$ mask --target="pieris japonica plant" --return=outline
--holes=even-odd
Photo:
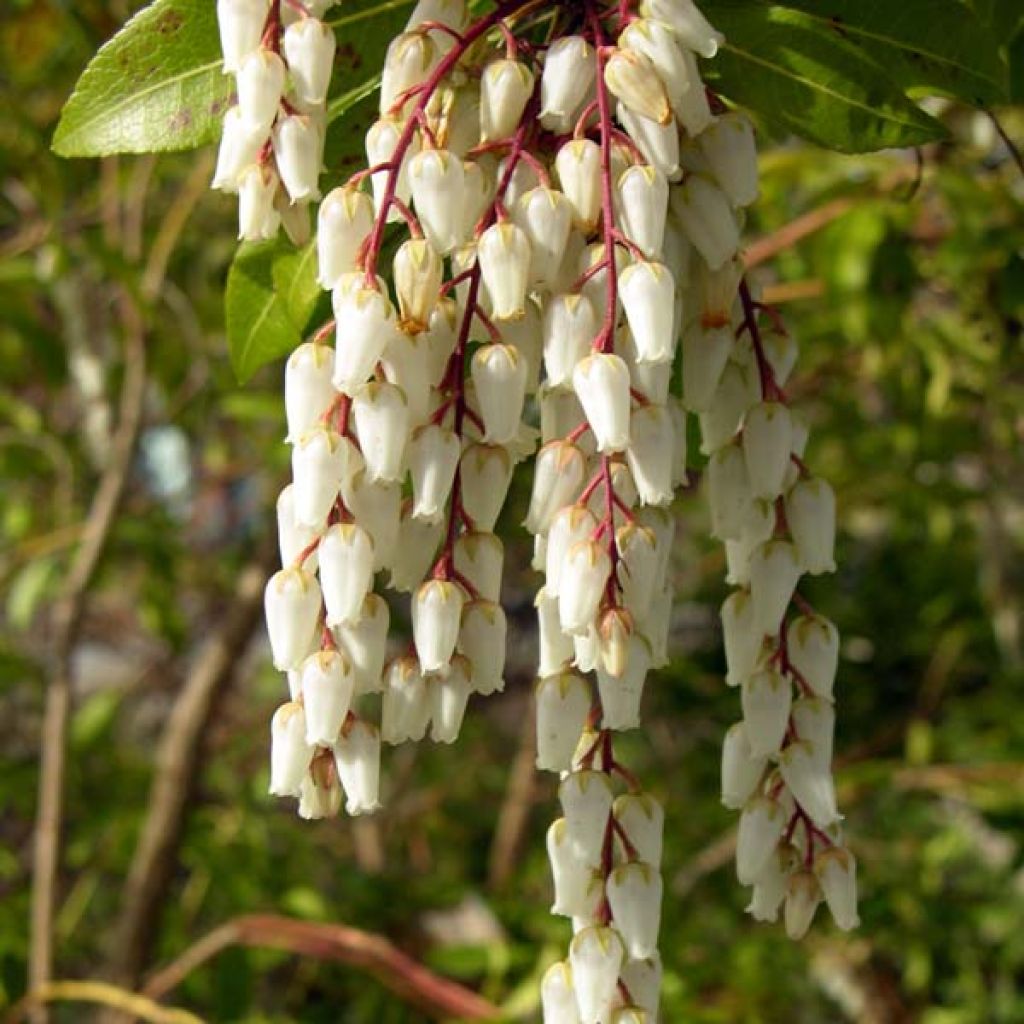
[[[713,60],[724,40],[691,0],[541,2],[510,0],[471,16],[464,0],[421,0],[388,47],[363,169],[322,197],[319,189],[334,38],[321,19],[326,5],[287,0],[218,0],[225,73],[235,76],[237,102],[226,111],[214,187],[238,194],[241,238],[307,237],[314,202],[319,283],[332,294],[333,317],[287,357],[283,386],[293,478],[276,503],[282,565],[266,587],[266,617],[275,666],[287,677],[288,699],[271,718],[271,794],[294,799],[305,818],[373,812],[379,805],[381,745],[456,741],[469,701],[502,690],[507,623],[500,601],[504,549],[495,529],[516,465],[527,463],[531,489],[525,525],[535,540],[539,653],[536,691],[537,766],[558,775],[560,814],[547,833],[555,913],[572,921],[567,954],[542,980],[543,1015],[550,1024],[652,1021],[658,1014],[663,808],[622,761],[616,740],[639,727],[646,679],[668,660],[674,491],[686,481],[686,418],[698,420],[713,535],[724,543],[732,592],[721,609],[728,684],[739,689],[742,718],[723,739],[721,800],[739,813],[736,870],[757,920],[783,919],[789,936],[802,937],[822,899],[843,930],[857,924],[855,861],[844,842],[831,768],[838,633],[799,593],[801,577],[834,571],[835,498],[805,459],[808,430],[786,396],[797,344],[744,275],[740,229],[759,188],[753,125],[703,85],[698,59]],[[412,644],[390,644],[387,590],[408,596]]]

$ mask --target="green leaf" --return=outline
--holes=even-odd
[[[784,129],[823,146],[843,152],[865,152],[890,147],[914,146],[945,136],[945,127],[914,104],[886,74],[886,68],[863,48],[848,41],[820,19],[781,6],[753,0],[719,0],[707,6],[709,16],[728,41],[716,59],[701,66],[721,94]]]
[[[263,365],[286,354],[299,344],[321,293],[316,277],[316,242],[311,242],[301,249],[295,249],[283,235],[271,242],[247,243],[240,246],[228,274],[225,298],[225,310],[228,346],[233,369],[240,382],[246,382]]]
[[[993,32],[958,0],[846,0],[781,0],[784,7],[802,12],[885,67],[886,72],[899,85],[928,95],[941,94],[975,105],[994,103],[1005,97],[1007,85],[1006,66],[1000,58]]]
[[[67,157],[90,157],[121,153],[137,153],[191,149],[212,141],[219,135],[221,118],[232,94],[232,78],[222,74],[215,9],[213,0],[158,0],[137,14],[92,59],[63,110],[52,143],[55,153]]]

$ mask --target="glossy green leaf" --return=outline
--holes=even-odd
[[[60,118],[53,140],[53,149],[61,156],[91,157],[111,154],[182,150],[196,147],[216,139],[220,130],[220,120],[232,93],[232,79],[222,74],[214,4],[209,0],[158,0],[131,19],[95,56],[82,75]]]
[[[702,70],[721,94],[782,128],[818,144],[844,152],[864,152],[890,147],[914,146],[943,137],[946,129],[909,99],[869,51],[847,40],[821,19],[783,6],[750,0],[720,0],[708,5],[709,15],[728,41],[715,60],[702,64]]]
[[[299,344],[321,293],[316,280],[316,259],[315,242],[296,250],[283,235],[274,241],[242,244],[229,270],[225,299],[225,314],[228,345],[232,365],[239,380],[244,383],[263,365],[286,354]]]

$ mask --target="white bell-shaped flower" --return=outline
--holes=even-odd
[[[721,608],[724,647],[727,667],[726,683],[731,686],[739,686],[755,668],[763,644],[764,634],[760,627],[756,614],[755,604],[748,590],[736,590],[726,599]]]
[[[578,855],[588,864],[597,865],[600,860],[601,850],[609,820],[613,799],[612,788],[606,773],[591,770],[573,771],[565,776],[559,786],[559,797],[565,818],[569,838]]]
[[[749,801],[743,810],[739,819],[736,856],[736,868],[738,880],[745,885],[752,885],[775,850],[787,823],[787,816],[783,807],[778,801],[760,795]]]
[[[340,729],[351,706],[354,688],[354,676],[351,663],[344,651],[327,649],[311,655],[303,662],[301,669],[301,689],[306,720],[306,739],[309,744],[331,746],[337,740]]]
[[[754,203],[759,195],[757,153],[752,123],[743,114],[732,112],[720,116],[700,134],[698,140],[701,150],[721,188],[735,206],[744,207]]]
[[[747,462],[742,449],[736,445],[728,445],[713,454],[708,464],[707,471],[708,496],[713,535],[720,539],[736,539],[741,535],[744,522],[752,500]]]
[[[259,48],[270,7],[270,0],[218,0],[216,9],[221,47],[224,60],[224,73],[236,72],[244,58]]]
[[[527,367],[527,376],[526,392],[531,395],[538,390],[543,359],[542,348],[542,322],[541,313],[536,302],[529,297],[525,304],[523,317],[518,320],[507,321],[502,324],[501,332],[503,341],[517,350]]]
[[[358,471],[343,489],[345,503],[358,524],[368,532],[373,542],[374,552],[374,572],[390,566],[395,555],[401,519],[401,486],[397,483],[371,482],[363,471]]]
[[[665,86],[649,58],[632,50],[617,49],[605,63],[604,76],[606,86],[624,105],[641,115],[662,124],[670,123],[673,112]]]
[[[413,496],[412,517],[432,523],[441,519],[449,496],[460,457],[460,439],[448,428],[435,424],[429,424],[414,431],[409,446],[408,459],[412,483]]]
[[[356,720],[345,728],[334,746],[335,763],[340,781],[346,795],[346,812],[353,816],[372,813],[380,807],[379,794],[380,754],[381,739],[379,730],[373,724]]]
[[[304,820],[318,820],[336,817],[341,807],[342,791],[334,776],[333,758],[318,756],[313,759],[309,772],[302,779],[297,810],[298,816]]]
[[[374,288],[357,287],[349,289],[335,288],[333,295],[333,306],[337,329],[334,375],[334,387],[351,397],[370,378],[396,330],[395,311],[387,295]]]
[[[292,565],[303,551],[315,544],[319,536],[319,529],[301,524],[296,519],[294,503],[294,484],[289,484],[280,492],[276,505],[276,512],[279,547],[282,566],[287,567]],[[306,558],[302,567],[310,572],[315,572],[317,567],[317,554],[315,548]]]
[[[303,780],[309,771],[315,748],[307,742],[305,712],[301,704],[293,702],[279,706],[271,721],[271,738],[270,795],[299,797]]]
[[[538,591],[535,601],[538,619],[538,671],[541,678],[557,673],[573,659],[574,649],[572,637],[562,631],[559,615],[557,597],[549,594],[544,587]]]
[[[776,329],[771,325],[762,326],[762,343],[766,359],[770,366],[776,383],[781,387],[785,386],[796,364],[799,354],[799,348],[795,335],[783,329]],[[794,421],[794,432],[798,426]],[[794,443],[794,450],[798,447]]]
[[[664,506],[671,503],[673,495],[673,464],[677,446],[685,443],[685,435],[678,436],[669,411],[665,406],[652,404],[639,407],[633,411],[630,423],[630,441],[626,451],[627,464],[637,489],[639,501],[646,506]]]
[[[562,630],[570,634],[582,634],[593,624],[612,570],[611,562],[606,548],[592,539],[574,544],[567,552],[564,561],[560,591],[558,596],[560,621]]]
[[[515,223],[507,221],[492,225],[483,232],[477,245],[477,256],[483,281],[492,303],[492,314],[495,320],[518,319],[525,315],[525,302],[531,267],[531,245],[526,232]]]
[[[265,165],[252,164],[240,172],[237,185],[238,193],[239,239],[249,241],[269,240],[275,237],[280,225],[280,215],[274,207],[274,200],[280,184],[279,176],[272,168]]]
[[[601,657],[601,639],[596,624],[591,624],[582,632],[572,635],[573,649],[573,664],[581,672],[588,673],[594,671],[600,663]]]
[[[380,360],[380,365],[388,382],[401,388],[407,402],[411,424],[421,424],[429,418],[433,407],[434,398],[430,385],[437,382],[431,378],[432,351],[426,333],[408,334],[403,330],[394,332]]]
[[[659,1005],[662,974],[662,963],[659,955],[643,960],[629,960],[623,964],[620,973],[620,978],[628,990],[633,1004],[647,1012],[656,1022]]]
[[[573,387],[586,415],[597,444],[598,450],[606,453],[626,450],[629,441],[630,403],[630,387],[628,367],[620,357],[610,353],[593,352],[579,363],[573,373]]]
[[[371,481],[397,482],[403,479],[405,471],[405,451],[409,433],[409,415],[408,404],[402,390],[394,384],[372,380],[359,389],[353,397],[352,412],[356,431],[365,461],[367,478]]]
[[[404,122],[392,117],[383,117],[374,123],[368,131],[365,140],[365,148],[368,168],[386,165],[391,162],[402,134]],[[401,202],[408,204],[411,196],[411,186],[409,178],[409,163],[421,149],[418,136],[414,135],[403,157],[397,173],[394,194]],[[392,171],[385,169],[372,172],[370,177],[374,210],[379,212],[387,190]],[[401,214],[392,205],[387,216],[389,221],[401,220]]]
[[[316,105],[325,102],[332,71],[336,42],[333,30],[314,17],[299,18],[299,20],[288,26],[283,35],[283,50],[288,66],[296,96],[303,103]]]
[[[682,398],[687,409],[696,412],[705,412],[710,408],[715,398],[722,375],[734,346],[734,335],[731,325],[705,328],[698,322],[693,322],[682,335]]]
[[[460,579],[464,578],[480,597],[489,601],[499,602],[504,561],[504,546],[499,538],[493,533],[472,530],[464,533],[455,541],[453,552],[455,569]]]
[[[545,565],[545,590],[550,596],[558,597],[562,572],[568,550],[576,543],[587,540],[597,528],[597,519],[587,507],[576,504],[562,507],[551,522],[547,539]]]
[[[406,28],[407,32],[427,23],[443,25],[458,32],[464,28],[468,21],[468,11],[466,0],[418,0],[410,16]],[[437,33],[439,37],[448,33]]]
[[[317,220],[318,279],[324,289],[334,289],[343,274],[357,270],[359,251],[373,227],[373,204],[368,194],[350,186],[341,186],[330,191],[319,205]]]
[[[827,482],[818,478],[797,480],[786,496],[785,503],[787,525],[796,547],[799,561],[803,570],[814,575],[835,571],[834,549],[835,541],[836,506],[834,491]]]
[[[401,114],[410,102],[409,91],[427,80],[439,61],[442,55],[433,37],[426,33],[416,32],[404,32],[394,37],[388,47],[382,71],[380,93],[380,112],[382,116],[394,113]]]
[[[573,207],[563,193],[549,187],[540,186],[525,192],[511,212],[515,222],[522,230],[529,242],[530,256],[529,282],[542,287],[551,287],[559,272],[571,226]]]
[[[678,44],[677,39],[669,25],[662,21],[641,17],[630,22],[619,38],[619,44],[648,58],[653,65],[664,86],[673,109],[677,111],[683,107],[685,94],[693,87],[690,68]]]
[[[415,657],[401,657],[394,660],[387,666],[384,675],[381,721],[381,737],[384,742],[394,745],[409,741],[419,741],[425,736],[432,712],[432,706],[427,683],[420,665]]]
[[[776,922],[786,894],[793,865],[791,849],[780,846],[769,858],[753,883],[750,903],[745,909],[755,920],[765,922]]]
[[[799,738],[810,745],[813,754],[820,763],[826,766],[831,764],[833,751],[835,720],[835,707],[831,701],[818,697],[805,697],[793,702],[791,711],[794,730]]]
[[[371,592],[366,594],[359,616],[352,621],[339,623],[332,631],[335,641],[347,655],[351,664],[354,684],[354,695],[379,692],[382,685],[382,674],[386,653],[387,638],[390,622],[390,614],[386,601],[379,595]]]
[[[619,560],[619,577],[624,605],[638,621],[647,615],[655,595],[658,582],[658,570],[661,557],[657,547],[657,537],[653,530],[635,522],[631,522],[619,527],[615,534]]]
[[[581,1024],[601,1024],[609,1018],[616,994],[619,972],[625,956],[625,948],[621,937],[615,929],[602,926],[590,926],[582,929],[574,937],[570,946],[569,958]]]
[[[542,1024],[580,1024],[580,1020],[570,966],[565,960],[552,965],[545,973],[541,981],[540,991],[542,1015]]]
[[[598,323],[592,304],[586,295],[578,293],[553,295],[545,304],[543,319],[543,358],[548,387],[571,386],[572,373],[577,363],[587,355],[598,330]]]
[[[389,586],[400,592],[412,593],[429,573],[435,562],[444,530],[444,522],[440,517],[432,521],[414,519],[412,515],[412,504],[406,500],[403,505],[395,549],[390,560],[390,571]]]
[[[527,366],[517,350],[507,345],[497,343],[483,346],[476,350],[471,361],[471,376],[475,389],[485,433],[484,441],[505,445],[517,436],[525,398]]]
[[[655,405],[664,406],[668,402],[672,380],[672,362],[652,363],[641,363],[636,361],[635,352],[627,348],[624,354],[630,371],[631,387],[636,395]]]
[[[718,187],[702,175],[692,174],[679,186],[671,191],[672,209],[687,236],[712,270],[721,267],[736,254],[739,246],[739,226],[728,198]]]
[[[819,885],[836,925],[843,931],[848,931],[857,927],[860,922],[857,906],[856,860],[846,848],[834,846],[819,853],[815,860],[814,869]]]
[[[504,689],[503,673],[504,669],[507,631],[506,614],[499,603],[482,599],[473,599],[463,606],[457,648],[470,661],[470,679],[473,692],[486,696]]]
[[[583,917],[591,915],[596,911],[602,888],[599,875],[594,871],[593,866],[580,856],[571,838],[566,819],[561,818],[554,821],[547,831],[546,846],[553,879],[554,899],[550,913],[568,917]]]
[[[620,102],[617,106],[617,117],[620,122],[647,162],[655,168],[670,181],[676,181],[680,175],[680,144],[678,128],[674,121],[664,124],[660,124],[631,110]]]
[[[581,35],[568,35],[553,39],[546,52],[541,79],[541,106],[539,118],[543,127],[559,134],[569,134],[574,126],[574,119],[595,83],[596,69],[594,50]]]
[[[590,233],[597,223],[601,210],[601,152],[598,144],[588,139],[574,139],[562,144],[555,157],[555,168],[562,190],[572,207],[574,227],[585,233]]]
[[[456,654],[452,658],[448,668],[430,679],[428,686],[431,700],[431,739],[435,742],[447,744],[454,743],[459,735],[472,688],[470,675],[471,667],[466,657]]]
[[[586,469],[586,459],[581,449],[569,441],[552,441],[542,447],[535,460],[533,486],[527,515],[524,524],[531,533],[540,534],[548,531],[555,516],[560,509],[572,503],[582,488]]]
[[[613,805],[613,812],[616,820],[629,839],[639,859],[657,869],[661,865],[663,844],[664,822],[664,810],[659,801],[649,794],[641,793],[626,793],[616,798]]]
[[[725,541],[728,570],[726,579],[729,584],[737,586],[748,586],[750,558],[754,550],[773,535],[776,523],[775,506],[773,502],[756,499],[749,504],[738,539]]]
[[[326,612],[326,620],[329,627],[358,620],[362,612],[364,599],[372,586],[374,551],[373,539],[366,530],[354,523],[337,523],[327,529],[319,546],[320,575]]]
[[[792,684],[775,670],[763,670],[750,675],[742,684],[741,697],[746,736],[754,759],[777,755],[786,734],[792,702]]]
[[[742,441],[751,493],[756,498],[774,499],[781,495],[792,448],[792,423],[788,407],[778,402],[762,402],[747,411],[743,429]]]
[[[662,263],[639,261],[626,268],[619,280],[619,292],[635,345],[638,362],[662,363],[671,362],[674,355],[675,341],[672,312],[675,285],[667,268]]]
[[[835,788],[830,767],[817,757],[810,743],[803,741],[789,744],[783,751],[779,760],[779,769],[783,779],[796,801],[820,828],[826,828],[841,819],[836,802]]]
[[[570,770],[577,741],[584,728],[591,706],[591,689],[586,679],[576,672],[563,671],[539,680],[535,689],[537,753],[536,762],[538,769],[558,772]]]
[[[787,652],[790,664],[819,697],[831,700],[837,671],[839,654],[839,634],[834,624],[823,616],[799,616],[790,623],[787,632]]]
[[[462,242],[462,206],[464,182],[463,162],[451,152],[431,149],[420,152],[410,160],[408,174],[413,204],[426,237],[433,248],[442,255],[449,253]]]
[[[651,865],[640,861],[635,861],[616,867],[609,876],[606,887],[607,897],[616,927],[625,943],[628,955],[635,959],[643,959],[656,954],[661,914],[661,906],[663,885],[659,871]]]
[[[424,582],[414,595],[412,603],[412,621],[414,642],[423,672],[434,672],[444,670],[448,665],[456,646],[462,609],[465,599],[463,589],[457,584],[448,580],[435,579]]]
[[[744,721],[735,724],[727,731],[723,742],[721,772],[721,800],[724,806],[733,809],[741,809],[755,792],[763,777],[767,759],[754,755],[749,738],[748,727]]]
[[[662,251],[668,206],[669,191],[667,181],[663,173],[651,165],[632,165],[620,176],[617,183],[617,190],[623,231],[644,253],[649,259],[658,259]]]
[[[674,112],[679,123],[689,138],[697,138],[714,120],[706,90],[701,78],[695,55],[684,48],[682,55],[691,87],[678,98],[678,106]]]
[[[806,935],[822,897],[820,885],[814,874],[809,871],[799,871],[789,877],[784,908],[784,919],[787,936],[792,940],[797,941]]]
[[[504,140],[511,136],[517,127],[534,88],[534,75],[526,64],[510,59],[493,60],[485,66],[481,77],[480,112],[481,142]]]
[[[240,177],[244,169],[257,162],[260,150],[266,139],[266,133],[246,120],[237,106],[228,109],[224,117],[221,140],[211,187],[231,194],[238,191]]]
[[[265,589],[265,615],[274,664],[281,671],[298,668],[310,650],[318,621],[321,604],[321,591],[316,579],[312,574],[300,568],[289,567],[279,571],[272,576]]]
[[[402,327],[411,334],[425,330],[437,301],[443,273],[443,265],[440,257],[427,240],[420,238],[411,238],[402,243],[396,252],[393,264],[393,274]]]
[[[646,17],[659,19],[670,25],[682,44],[689,49],[708,59],[714,58],[725,40],[723,35],[712,27],[693,0],[643,0],[641,8]]]
[[[295,519],[298,523],[318,529],[322,527],[354,462],[360,461],[360,456],[349,441],[326,427],[317,427],[298,437],[292,449],[292,469]]]
[[[733,362],[729,362],[722,373],[709,407],[698,415],[702,439],[701,450],[704,454],[710,455],[727,443],[734,437],[744,414],[758,399],[752,394],[751,379],[756,380],[756,374],[748,375],[744,368]]]
[[[332,381],[334,356],[333,350],[327,346],[313,343],[304,343],[296,348],[286,362],[285,377],[285,405],[288,434],[286,440],[294,442],[303,434],[317,425],[337,397]]]
[[[616,665],[609,666],[605,657],[596,667],[598,688],[603,714],[602,724],[607,728],[619,731],[638,728],[640,724],[640,707],[645,679],[651,660],[650,646],[645,638],[634,632],[625,641],[621,669],[617,674],[609,669],[621,667]],[[605,640],[602,620],[601,640]]]
[[[290,114],[278,121],[273,134],[273,147],[278,170],[283,184],[292,202],[319,198],[318,180],[321,168],[323,140],[317,125],[310,116],[299,114]]]
[[[758,628],[765,634],[773,635],[779,632],[785,612],[794,593],[801,573],[794,545],[784,540],[769,540],[755,549],[750,560],[750,587]]]
[[[284,62],[279,55],[266,48],[260,47],[250,53],[240,61],[236,78],[236,85],[239,109],[243,117],[254,129],[258,128],[264,135],[268,134],[277,114],[285,83],[286,71]]]
[[[460,463],[460,481],[463,510],[477,528],[481,530],[493,530],[509,489],[513,466],[509,451],[502,446],[475,443],[468,446],[463,453]]]

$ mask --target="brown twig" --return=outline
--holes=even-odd
[[[9,1024],[22,1019],[25,1013],[32,1008],[59,1001],[96,1003],[103,1006],[112,1007],[153,1024],[204,1024],[203,1019],[183,1009],[162,1006],[148,998],[103,982],[66,980],[50,982],[26,994],[6,1015],[5,1020]]]
[[[834,199],[794,219],[776,231],[752,243],[744,252],[743,258],[746,268],[750,269],[763,263],[810,235],[815,233],[842,216],[856,205],[858,198],[847,196]]]
[[[124,373],[120,397],[118,426],[112,440],[109,457],[94,496],[81,540],[52,615],[49,677],[41,736],[41,750],[33,866],[28,988],[39,989],[51,980],[53,965],[53,921],[56,898],[67,729],[70,711],[73,675],[70,657],[79,633],[87,595],[108,540],[124,492],[141,423],[146,380],[144,330],[140,312],[128,293],[121,293],[120,308],[124,338]],[[35,1014],[38,1021],[47,1019],[44,1007]]]
[[[1022,175],[1024,175],[1024,156],[1019,148],[1009,135],[997,115],[990,109],[985,108],[985,112],[991,121],[1010,156]]]
[[[499,1017],[498,1008],[476,993],[425,968],[381,936],[342,925],[313,923],[276,915],[240,915],[206,935],[174,961],[153,974],[143,987],[143,992],[152,998],[160,998],[171,991],[196,969],[228,947],[239,945],[248,947],[276,949],[315,959],[342,963],[367,970],[393,992],[434,1018],[454,1017],[471,1020],[493,1020]]]

